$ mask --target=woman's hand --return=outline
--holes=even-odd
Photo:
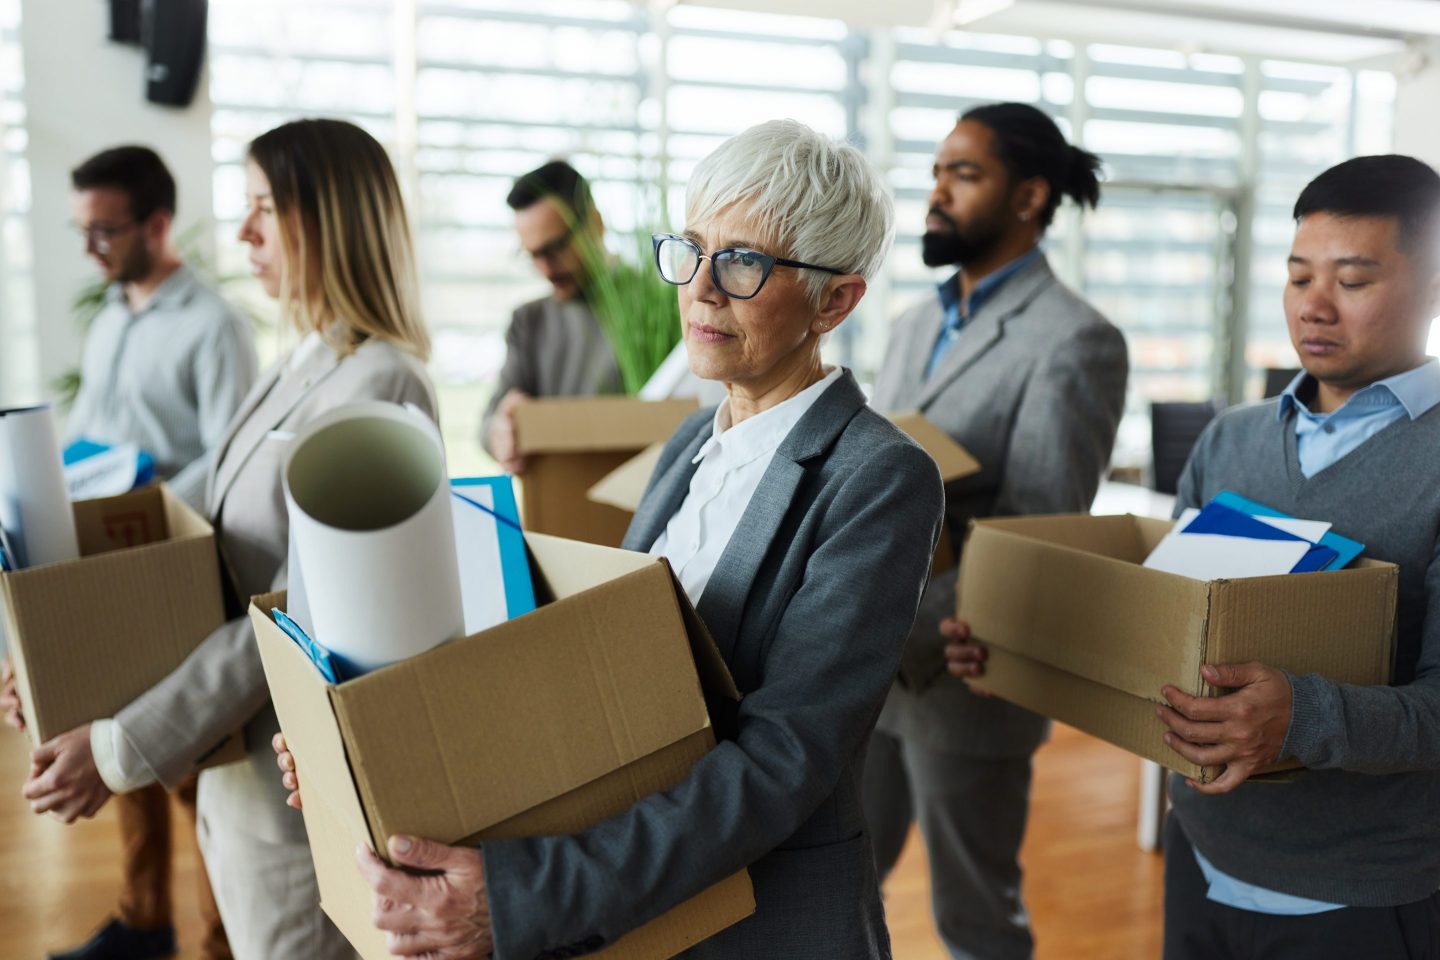
[[[286,805],[298,810],[302,808],[302,802],[299,790],[298,777],[294,757],[289,751],[283,733],[277,733],[272,740],[272,746],[277,756],[277,765],[282,772],[281,780],[284,787],[291,791],[287,796]]]
[[[365,846],[357,849],[358,868],[374,893],[374,926],[387,933],[387,946],[393,957],[422,957],[428,960],[467,960],[484,957],[493,951],[493,937],[482,855],[478,849],[448,846],[412,837],[391,836],[388,850],[398,868],[390,868]]]
[[[971,632],[968,623],[954,618],[946,618],[940,622],[940,632],[947,641],[944,651],[947,669],[952,675],[963,678],[970,678],[983,676],[985,672],[985,662],[988,657],[988,650],[983,646],[971,642]]]

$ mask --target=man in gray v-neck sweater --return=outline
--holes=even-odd
[[[1216,420],[1197,444],[1182,479],[1177,510],[1200,505],[1227,489],[1294,516],[1331,521],[1336,532],[1364,542],[1367,556],[1399,565],[1397,654],[1392,686],[1358,687],[1254,664],[1223,666],[1217,684],[1234,692],[1205,702],[1166,687],[1171,746],[1189,759],[1228,766],[1216,783],[1200,786],[1171,777],[1174,811],[1166,834],[1166,960],[1213,958],[1440,957],[1440,651],[1440,365],[1424,356],[1429,319],[1437,313],[1440,176],[1419,161],[1395,156],[1358,158],[1323,173],[1300,195],[1285,304],[1291,337],[1307,371],[1279,399],[1230,411]],[[1306,766],[1289,784],[1244,782],[1255,767],[1289,756]]]

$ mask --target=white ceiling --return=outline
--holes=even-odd
[[[1091,42],[1106,42],[1175,48],[1188,52],[1250,54],[1325,62],[1382,64],[1404,52],[1407,40],[1440,37],[1440,0],[1267,0],[1014,0],[1010,6],[966,25],[965,29]],[[1001,5],[989,0],[677,0],[698,5],[817,16],[871,26],[932,26],[969,2],[988,10]]]

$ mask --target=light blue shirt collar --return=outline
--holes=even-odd
[[[1042,249],[1038,246],[980,279],[972,289],[967,303],[962,303],[960,288],[960,275],[958,271],[939,286],[938,291],[940,301],[949,325],[956,325],[963,320],[974,316],[984,303],[990,299],[1016,274],[1044,255]],[[962,304],[966,309],[961,313]]]
[[[1299,391],[1311,376],[1303,371],[1294,378],[1281,395],[1277,409],[1277,417],[1282,420],[1294,409],[1313,419],[1363,414],[1367,408],[1401,405],[1410,419],[1415,420],[1440,403],[1440,360],[1429,356],[1424,363],[1413,369],[1370,384],[1354,394],[1337,410],[1328,415],[1313,413],[1299,395]]]

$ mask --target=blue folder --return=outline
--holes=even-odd
[[[502,567],[502,575],[508,616],[512,619],[534,610],[536,605],[528,555],[511,477],[506,475],[487,477],[455,478],[450,481],[452,493],[464,505],[487,513],[496,520]],[[478,487],[490,488],[494,509],[489,508],[467,493]]]
[[[278,608],[272,608],[272,615],[277,625],[298,645],[329,683],[336,684],[340,682],[342,673],[338,668],[335,659],[328,650],[314,640],[297,624]]]
[[[63,465],[68,466],[112,449],[110,445],[102,444],[82,438],[71,442],[62,452]],[[136,474],[132,489],[137,489],[150,483],[155,478],[155,458],[149,453],[141,449],[137,455],[136,466]]]
[[[1327,565],[1315,569],[1328,570],[1341,570],[1363,553],[1364,545],[1352,539],[1336,534],[1333,530],[1324,534],[1318,545],[1335,551],[1336,556]],[[1287,514],[1251,500],[1229,490],[1223,490],[1211,502],[1254,516],[1264,516],[1291,519],[1295,519]]]
[[[1251,513],[1234,509],[1213,499],[1185,529],[1185,533],[1203,533],[1266,540],[1278,540],[1310,543],[1304,538],[1280,529],[1255,518]],[[1299,573],[1323,570],[1337,558],[1337,552],[1330,547],[1313,544],[1289,572]]]

